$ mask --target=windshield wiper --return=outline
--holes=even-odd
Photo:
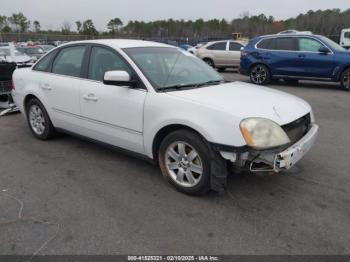
[[[182,88],[195,87],[199,86],[196,84],[185,84],[183,85],[179,84],[181,85],[176,85],[161,87],[158,89],[159,91],[172,90],[178,90]]]
[[[211,85],[217,85],[227,81],[221,80],[212,80],[202,83],[190,84],[176,85],[161,87],[157,90],[162,91],[163,91],[171,89],[174,90],[178,90],[182,88],[195,87],[193,88],[199,87]]]
[[[201,86],[216,85],[218,85],[222,83],[224,83],[227,81],[223,80],[213,80],[209,81],[195,85],[199,87]]]

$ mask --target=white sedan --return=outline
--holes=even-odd
[[[70,43],[54,49],[38,61],[32,68],[16,70],[14,74],[14,88],[12,92],[15,101],[26,118],[31,131],[36,138],[46,140],[53,137],[57,131],[63,131],[116,147],[125,151],[132,152],[158,163],[163,174],[178,190],[188,194],[203,194],[209,190],[224,191],[229,165],[248,169],[253,172],[278,172],[289,169],[302,158],[314,143],[318,130],[310,105],[301,99],[278,91],[241,82],[225,82],[221,75],[199,59],[174,47],[158,43],[133,40],[100,40]]]

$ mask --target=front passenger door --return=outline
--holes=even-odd
[[[321,47],[325,47],[324,44],[317,40],[307,37],[300,37],[298,42],[299,42],[300,61],[300,65],[306,69],[305,77],[329,79],[332,78],[333,71],[334,71],[337,65],[334,56],[333,52],[329,49],[329,53],[320,53],[319,51]]]
[[[143,108],[147,93],[147,89],[137,88],[132,88],[125,86],[104,85],[103,80],[105,72],[110,71],[119,70],[128,72],[133,77],[135,77],[135,73],[127,62],[114,50],[110,48],[102,46],[93,46],[91,49],[90,59],[87,78],[80,88],[80,100],[82,116],[84,123],[85,130],[84,131],[85,135],[94,139],[122,148],[139,153],[144,153],[143,142]]]
[[[241,52],[241,48],[244,46],[236,42],[230,42],[229,45],[228,58],[229,62],[228,63],[233,66],[239,66],[240,62]]]

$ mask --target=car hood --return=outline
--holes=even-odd
[[[241,119],[252,117],[257,117],[266,118],[274,121],[280,125],[284,125],[292,122],[311,112],[311,106],[303,100],[295,96],[269,88],[254,85],[242,82],[233,82],[224,84],[194,89],[170,92],[167,93],[168,95],[182,99],[190,102],[217,109],[218,110],[223,111]]]
[[[28,56],[7,56],[6,59],[6,61],[10,62],[21,63],[26,63],[31,61],[31,58]]]

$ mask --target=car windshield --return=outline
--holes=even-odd
[[[322,36],[320,36],[321,40],[329,47],[335,51],[346,51],[345,49],[338,44],[332,40],[326,37]]]
[[[25,56],[25,54],[19,50],[18,49],[14,49],[13,54],[14,52],[14,56]]]
[[[49,51],[53,49],[55,47],[53,46],[48,45],[44,46],[40,46],[42,47],[44,51]]]
[[[140,48],[129,48],[123,49],[131,58],[157,90],[164,90],[173,88],[178,89],[188,87],[196,87],[215,84],[219,83],[223,81],[223,77],[201,60],[186,52],[175,48],[165,47],[144,47]]]
[[[41,48],[28,48],[24,50],[26,51],[25,52],[28,54],[44,54],[44,50]]]

